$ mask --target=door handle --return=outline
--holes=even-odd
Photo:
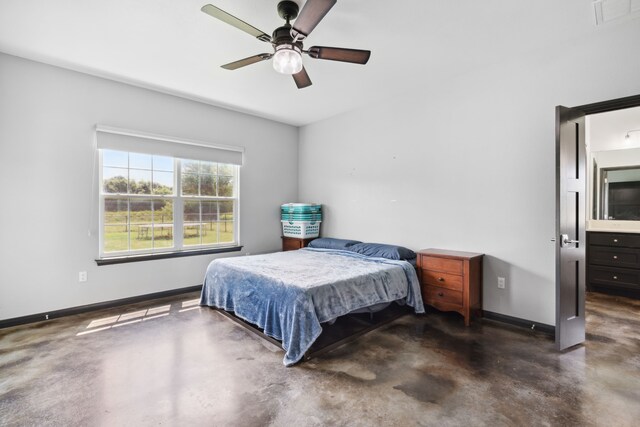
[[[579,241],[577,240],[571,240],[567,234],[562,234],[561,237],[561,246],[566,246],[570,244],[579,244]]]

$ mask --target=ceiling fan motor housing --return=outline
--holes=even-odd
[[[275,51],[278,51],[284,45],[288,45],[297,50],[301,53],[303,48],[303,45],[301,41],[296,41],[294,44],[291,34],[291,27],[290,23],[278,28],[273,32],[272,38],[272,42],[274,45]]]

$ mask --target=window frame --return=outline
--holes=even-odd
[[[103,154],[105,149],[129,154],[136,152],[105,148],[100,148],[98,152],[98,235],[99,246],[97,264],[102,265],[141,260],[159,259],[173,257],[235,251],[240,250],[240,165],[196,159],[185,159],[171,156],[157,155],[173,158],[173,191],[172,195],[116,193],[104,193],[103,175],[104,171]],[[105,202],[106,198],[118,198],[127,199],[129,204],[131,200],[156,200],[161,199],[170,200],[173,204],[173,246],[164,248],[130,249],[131,230],[129,230],[128,251],[119,251],[105,252]],[[184,224],[184,200],[215,201],[232,201],[234,217],[233,222],[233,241],[184,246],[183,232],[176,233],[176,230],[183,230]],[[183,161],[201,161],[211,163],[225,164],[231,167],[233,171],[233,195],[229,197],[211,196],[186,196],[182,194],[182,167]],[[129,226],[131,213],[129,205],[127,211]],[[126,169],[131,170],[129,160]],[[152,153],[142,153],[153,157]],[[219,229],[217,232],[219,241]]]

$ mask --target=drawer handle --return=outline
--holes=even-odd
[[[613,276],[613,279],[616,280],[619,278],[617,276]]]
[[[617,260],[618,258],[615,254],[613,257],[614,260]]]
[[[444,296],[443,292],[439,292],[436,294],[440,297],[443,297]]]
[[[437,280],[440,282],[444,282],[446,280],[442,277],[439,277]]]
[[[613,239],[614,244],[615,243],[618,243],[618,239]]]

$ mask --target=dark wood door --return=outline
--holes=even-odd
[[[586,221],[586,180],[585,123],[584,112],[560,106],[556,108],[556,163],[557,167],[556,188],[556,306],[556,346],[558,350],[563,350],[581,343],[585,341],[585,286],[586,264],[585,259],[586,237],[585,229]]]

